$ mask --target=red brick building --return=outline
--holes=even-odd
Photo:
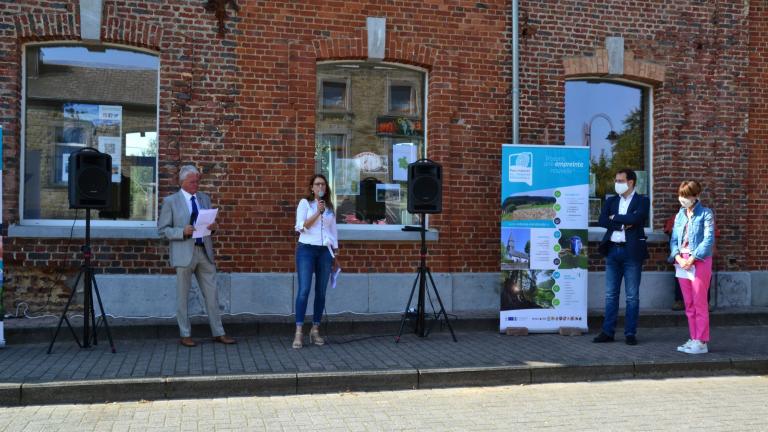
[[[92,246],[107,298],[119,299],[120,314],[165,314],[174,294],[166,246],[154,229],[159,202],[176,189],[179,166],[195,162],[204,173],[203,186],[221,210],[220,229],[215,239],[226,312],[291,313],[295,238],[292,215],[312,173],[319,169],[334,173],[351,159],[369,169],[339,183],[350,197],[348,221],[369,223],[340,224],[344,270],[349,277],[336,302],[336,311],[392,312],[404,305],[418,258],[418,236],[398,229],[414,220],[403,212],[404,197],[393,148],[399,144],[443,164],[443,214],[430,215],[430,264],[451,310],[490,309],[498,305],[499,182],[501,145],[513,141],[512,1],[370,2],[366,1],[230,2],[220,11],[206,10],[206,0],[128,1],[24,0],[0,5],[0,123],[3,127],[3,206],[6,309],[20,302],[49,309],[69,292],[63,280],[80,266],[81,222],[70,235],[74,212],[64,205],[63,158],[76,147],[109,145],[109,127],[102,114],[120,108],[116,190],[121,205],[95,215]],[[689,176],[703,180],[721,232],[716,263],[726,300],[736,304],[768,304],[761,283],[766,277],[759,219],[765,206],[758,184],[766,155],[768,95],[762,84],[768,72],[768,9],[764,2],[519,1],[520,142],[577,144],[568,132],[572,91],[612,83],[635,92],[640,126],[638,158],[653,200],[653,255],[647,264],[645,307],[663,307],[672,296],[663,224],[676,208],[676,185]],[[61,98],[40,82],[76,72],[93,76],[83,91],[61,86]],[[363,201],[367,185],[390,184],[393,198]],[[381,133],[381,123],[398,118],[409,120],[409,133]],[[602,291],[600,257],[592,255],[591,295]],[[576,122],[585,140],[595,135],[600,119]],[[131,88],[157,88],[155,101],[117,90]],[[131,72],[123,85],[105,71],[110,68]],[[100,52],[109,56],[110,67],[99,64]],[[384,33],[373,19],[385,18]],[[612,130],[628,118],[613,119]],[[156,128],[147,116],[156,111]]]

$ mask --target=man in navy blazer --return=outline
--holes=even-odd
[[[635,193],[637,177],[633,170],[624,169],[617,172],[615,176],[615,190],[617,195],[606,199],[599,218],[599,226],[606,228],[606,232],[599,246],[600,253],[606,257],[605,273],[606,277],[605,316],[601,332],[592,341],[596,343],[613,342],[618,312],[620,291],[622,279],[624,280],[626,299],[626,308],[624,332],[626,345],[637,345],[636,331],[639,312],[639,288],[643,262],[648,256],[646,236],[644,229],[647,223],[650,205],[648,197]]]

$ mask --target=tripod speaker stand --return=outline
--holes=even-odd
[[[90,209],[86,209],[86,232],[85,243],[81,248],[84,259],[71,293],[58,323],[56,331],[50,343],[47,353],[51,355],[52,349],[62,325],[65,321],[79,347],[86,348],[98,344],[97,337],[99,327],[102,323],[106,332],[112,353],[117,353],[111,334],[91,263],[90,232]],[[84,297],[83,320],[83,334],[81,343],[67,316],[68,310],[77,291],[77,287],[81,279],[83,280]],[[100,309],[100,321],[96,320],[93,298],[94,293]]]
[[[421,237],[420,262],[417,272],[401,322],[398,334],[395,339],[396,344],[399,342],[404,328],[405,322],[409,315],[409,312],[416,288],[417,284],[419,288],[416,313],[416,318],[415,333],[420,337],[424,337],[428,336],[432,326],[427,327],[426,320],[425,302],[427,293],[427,277],[430,286],[439,304],[439,310],[435,311],[433,306],[432,320],[443,319],[450,331],[453,341],[457,343],[457,339],[450,323],[442,301],[431,273],[426,264],[427,251],[425,234],[426,230],[425,223],[425,214],[421,213],[421,228],[420,229]]]
[[[112,353],[116,351],[91,263],[92,254],[90,243],[90,212],[92,208],[109,208],[111,199],[110,195],[111,179],[111,158],[109,154],[102,153],[95,149],[86,147],[69,155],[69,176],[68,180],[70,208],[84,208],[86,213],[85,224],[85,243],[81,248],[83,255],[83,263],[77,276],[71,293],[58,323],[57,328],[50,343],[47,353],[50,354],[63,323],[65,320],[79,348],[87,348],[98,343],[97,336],[100,325],[104,325],[110,345]],[[81,343],[67,316],[67,312],[76,294],[78,284],[82,278],[84,291],[83,312],[83,337]],[[96,320],[93,298],[94,293],[100,308],[100,321]]]

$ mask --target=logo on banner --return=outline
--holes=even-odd
[[[530,186],[533,184],[533,152],[523,152],[509,155],[509,182],[516,183],[525,183]]]

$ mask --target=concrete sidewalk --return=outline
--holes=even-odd
[[[399,344],[394,343],[395,325],[390,333],[330,335],[326,347],[311,346],[298,350],[291,349],[292,333],[238,336],[238,345],[225,346],[201,337],[199,346],[192,348],[181,347],[176,338],[125,338],[131,327],[115,326],[117,354],[112,354],[102,331],[97,347],[82,349],[76,345],[67,329],[63,329],[51,355],[46,354],[48,343],[11,344],[0,352],[0,404],[81,403],[148,399],[216,397],[439,387],[670,377],[730,374],[768,374],[768,326],[762,325],[724,326],[712,328],[711,354],[694,356],[676,352],[676,346],[687,339],[687,330],[684,326],[640,328],[638,346],[625,346],[619,329],[616,343],[596,344],[591,342],[593,334],[570,337],[548,334],[519,337],[499,335],[497,331],[461,329],[457,332],[458,342],[453,342],[447,330],[433,332],[428,338],[420,338],[409,332],[404,334]],[[210,334],[206,329],[196,335]]]

